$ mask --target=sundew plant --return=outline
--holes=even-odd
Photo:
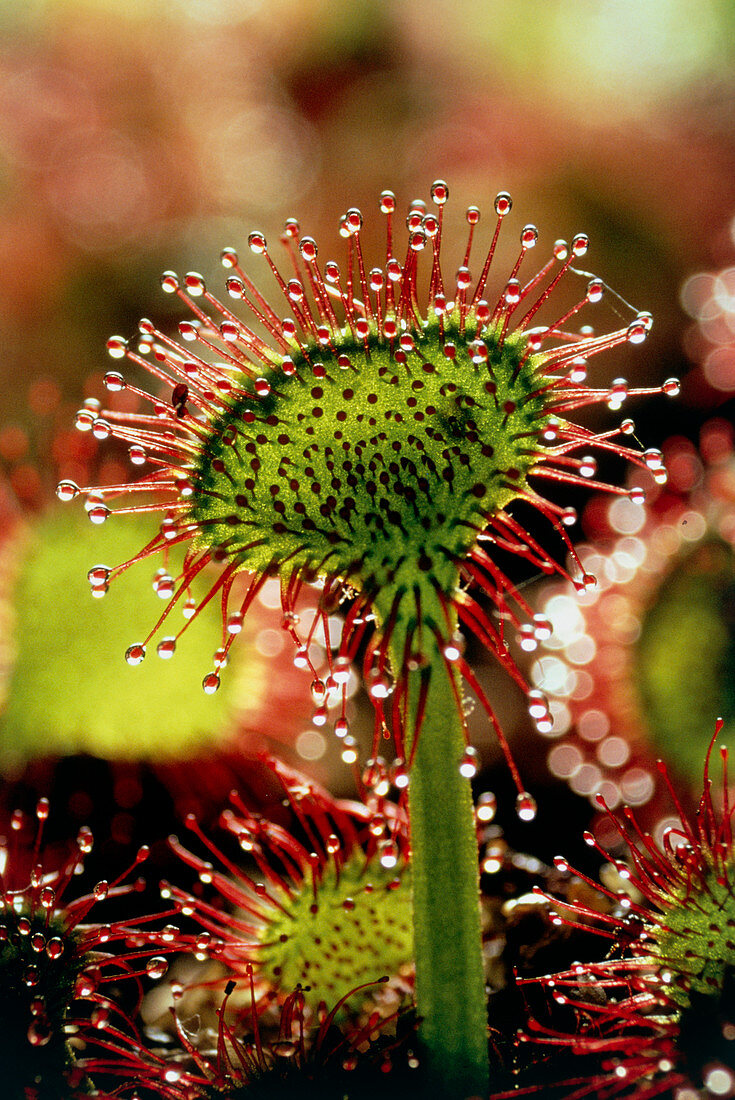
[[[79,1100],[83,1097],[109,1095],[100,1090],[100,1081],[116,1081],[123,1072],[136,1086],[115,1088],[115,1096],[166,1096],[162,1078],[153,1068],[122,994],[125,986],[134,990],[140,1000],[141,980],[160,980],[167,971],[167,961],[158,951],[169,951],[166,934],[148,930],[153,920],[173,916],[176,910],[142,916],[134,920],[122,919],[104,905],[143,888],[143,881],[132,876],[151,854],[147,847],[140,848],[129,867],[113,881],[97,880],[90,893],[77,893],[73,879],[82,872],[94,842],[90,828],[82,825],[76,838],[61,851],[45,843],[44,830],[50,814],[49,800],[40,798],[32,817],[17,810],[5,816],[0,844],[0,979],[3,983],[0,1004],[0,1050],[3,1068],[3,1095],[16,1100]]]
[[[600,805],[623,844],[626,860],[614,859],[587,833],[585,840],[611,862],[619,877],[616,892],[586,879],[597,905],[548,898],[555,912],[554,923],[583,928],[608,942],[610,948],[602,962],[576,963],[570,970],[519,983],[546,987],[555,1007],[567,1013],[557,1022],[552,1011],[548,1023],[532,1020],[518,1039],[532,1050],[545,1050],[540,1088],[538,1067],[531,1060],[518,1076],[517,1085],[524,1093],[578,1100],[585,1096],[648,1099],[667,1095],[683,1100],[715,1096],[732,1096],[735,1087],[733,973],[735,967],[732,803],[728,775],[728,751],[721,746],[722,775],[719,781],[710,774],[712,749],[725,724],[720,718],[705,761],[702,792],[693,814],[682,806],[663,763],[660,771],[679,814],[678,826],[667,829],[657,846],[630,807],[611,812],[600,795]],[[585,879],[560,855],[555,862],[560,873]],[[569,1012],[575,1028],[569,1031]]]
[[[133,385],[116,369],[106,375],[107,389],[136,393],[144,407],[138,414],[88,406],[79,412],[78,427],[125,442],[140,479],[99,488],[62,481],[57,492],[64,501],[83,495],[92,523],[117,522],[124,513],[151,513],[151,538],[132,559],[114,567],[98,564],[88,574],[96,596],[133,564],[155,555],[170,598],[158,622],[126,651],[129,664],[140,664],[154,640],[160,657],[170,657],[205,605],[218,600],[223,622],[211,669],[204,669],[203,690],[213,693],[247,611],[268,577],[280,579],[284,627],[296,645],[296,660],[308,667],[310,640],[327,632],[330,613],[345,604],[344,628],[326,677],[311,684],[318,706],[337,701],[335,732],[350,744],[343,693],[348,664],[359,655],[376,715],[374,757],[381,735],[390,730],[408,781],[417,1013],[421,1019],[422,1067],[432,1094],[457,1097],[484,1094],[488,1086],[487,1021],[479,926],[477,851],[470,786],[477,758],[468,742],[463,691],[474,693],[495,729],[518,787],[518,814],[529,820],[537,811],[521,780],[485,694],[463,654],[463,633],[472,633],[523,690],[528,688],[508,649],[507,629],[516,629],[531,643],[547,636],[551,626],[533,614],[499,564],[497,551],[518,555],[543,573],[569,575],[509,507],[521,501],[549,523],[581,589],[595,582],[577,563],[566,531],[574,512],[543,496],[544,483],[595,485],[595,448],[658,469],[661,456],[628,447],[632,421],[598,433],[575,422],[576,411],[599,402],[618,410],[630,391],[622,378],[598,389],[586,384],[586,360],[617,345],[644,342],[652,317],[629,310],[620,328],[602,335],[574,329],[576,314],[603,297],[604,282],[578,268],[589,246],[585,234],[553,243],[541,265],[528,271],[539,233],[534,225],[522,226],[516,262],[497,279],[493,267],[499,234],[513,204],[507,192],[496,196],[488,243],[478,252],[480,209],[467,209],[468,233],[450,278],[443,262],[446,182],[433,183],[430,205],[412,201],[399,234],[394,193],[379,197],[387,238],[379,266],[370,266],[362,250],[363,214],[350,208],[339,223],[345,251],[341,265],[321,257],[316,242],[289,219],[282,237],[286,264],[274,258],[263,233],[250,233],[249,249],[262,259],[264,280],[253,281],[231,247],[221,253],[231,305],[213,295],[200,274],[165,272],[161,285],[190,311],[175,339],[143,319],[137,342],[113,336],[108,352],[153,376],[152,393]],[[296,605],[303,586],[316,581],[322,588],[313,621],[299,622]],[[190,585],[214,563],[213,580],[191,614]],[[530,715],[544,728],[551,720],[542,694],[529,692]],[[179,575],[167,573],[168,549],[181,544],[187,549]],[[582,288],[571,305],[557,306],[560,283]],[[232,600],[234,581],[246,575],[245,595]],[[641,489],[610,489],[642,500]],[[662,391],[676,394],[677,382],[668,380]]]

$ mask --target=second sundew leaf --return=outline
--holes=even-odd
[[[293,827],[284,827],[235,797],[235,809],[224,812],[221,822],[245,852],[244,867],[231,862],[191,817],[188,824],[214,858],[205,860],[171,837],[173,850],[220,896],[220,904],[169,885],[170,895],[207,930],[204,939],[216,958],[238,981],[247,984],[251,976],[258,1010],[275,997],[283,1002],[298,988],[311,1010],[326,1002],[341,1015],[357,1014],[379,984],[388,979],[398,979],[404,990],[413,970],[413,914],[407,820],[403,808],[384,798],[367,804],[336,800],[327,791],[273,758],[266,762],[285,797],[274,802],[279,811],[289,805],[294,817]]]
[[[410,965],[413,959],[412,909],[410,875],[405,869],[399,874],[374,859],[368,867],[363,852],[352,855],[338,871],[333,865],[327,867],[316,891],[307,882],[289,897],[282,894],[277,900],[283,908],[275,911],[262,933],[263,948],[258,952],[258,971],[273,984],[288,988],[307,987],[306,1000],[315,1004],[322,1000],[334,1004],[349,996],[356,1005],[364,998],[364,992],[352,993],[364,983],[373,983],[382,976],[393,977]]]

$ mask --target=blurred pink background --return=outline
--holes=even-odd
[[[646,445],[658,445],[675,431],[695,432],[712,412],[731,417],[735,376],[735,75],[735,9],[729,0],[520,0],[513,5],[492,0],[350,0],[129,0],[124,6],[109,0],[0,0],[0,455],[19,497],[33,500],[58,473],[48,446],[53,431],[68,427],[84,395],[101,396],[108,335],[132,336],[142,315],[170,324],[172,304],[157,281],[163,268],[202,270],[217,293],[225,283],[218,252],[232,244],[258,279],[263,269],[245,247],[249,230],[259,228],[276,242],[285,218],[295,216],[326,252],[341,253],[337,219],[349,205],[363,208],[367,249],[384,234],[377,199],[384,187],[396,191],[400,210],[442,176],[450,184],[447,239],[463,250],[468,202],[490,213],[495,192],[505,188],[514,195],[514,226],[536,221],[544,257],[557,237],[587,231],[593,244],[585,262],[636,306],[654,312],[656,325],[643,351],[622,349],[604,372],[655,385],[672,374],[685,376],[681,399],[633,410]]]
[[[488,209],[498,188],[511,190],[521,219],[538,221],[543,243],[584,229],[593,239],[588,261],[639,307],[654,310],[657,323],[648,353],[632,369],[659,378],[658,357],[680,357],[686,318],[679,306],[679,289],[688,275],[730,264],[735,256],[730,225],[735,209],[735,74],[731,60],[735,14],[726,0],[607,0],[593,5],[555,0],[529,0],[513,5],[478,0],[335,3],[331,0],[133,0],[129,3],[62,0],[17,4],[7,0],[0,6],[0,326],[2,333],[0,408],[4,425],[26,418],[28,380],[54,379],[72,404],[79,401],[87,377],[106,368],[103,340],[113,331],[129,333],[140,315],[166,309],[156,279],[163,267],[195,267],[219,278],[217,256],[223,244],[243,245],[247,231],[255,226],[276,237],[286,216],[297,216],[328,245],[337,245],[336,220],[348,204],[374,213],[381,188],[391,187],[401,203],[427,193],[432,179],[441,175],[451,183],[450,211],[460,225],[468,201]],[[705,395],[700,385],[691,400],[716,404],[728,391]]]

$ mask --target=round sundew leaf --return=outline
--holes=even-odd
[[[701,543],[680,561],[662,580],[655,598],[642,617],[641,635],[636,646],[634,666],[638,689],[651,738],[657,750],[679,773],[695,782],[701,777],[702,762],[711,740],[713,718],[720,714],[725,720],[725,735],[735,722],[735,560],[731,546],[711,537]]]
[[[302,984],[308,1002],[316,1005],[322,1000],[334,1004],[362,984],[398,974],[413,958],[413,929],[410,881],[407,872],[398,877],[395,870],[385,868],[375,859],[367,865],[364,853],[358,852],[350,857],[337,874],[332,866],[328,866],[314,896],[310,882],[304,881],[298,891],[278,899],[284,908],[275,909],[262,932],[263,949],[259,956],[258,971],[274,985],[287,990]]]
[[[296,359],[294,376],[271,375],[272,393],[256,402],[243,379],[246,395],[210,423],[208,440],[196,462],[190,517],[200,526],[197,540],[202,547],[226,546],[228,554],[255,570],[266,570],[275,562],[316,567],[318,573],[351,576],[370,588],[411,589],[417,582],[425,585],[427,598],[435,586],[451,597],[457,584],[456,561],[467,553],[489,514],[495,514],[526,488],[526,476],[539,459],[528,438],[538,439],[549,417],[542,397],[537,394],[539,357],[530,354],[525,336],[491,331],[485,337],[487,361],[473,361],[470,335],[429,325],[412,333],[413,349],[400,364],[375,339],[369,350],[346,338],[335,351],[319,348],[319,365]],[[257,406],[257,424],[250,426],[253,406]]]
[[[141,666],[131,668],[122,657],[130,644],[141,640],[141,623],[161,613],[165,605],[151,589],[141,594],[139,576],[121,575],[102,600],[91,597],[86,575],[94,561],[113,566],[137,554],[151,535],[147,520],[127,516],[124,522],[111,521],[90,536],[88,519],[51,509],[16,539],[9,583],[5,583],[8,658],[10,666],[0,718],[0,759],[6,766],[43,755],[86,752],[108,759],[182,760],[211,745],[222,745],[237,727],[263,725],[269,663],[247,640],[248,624],[233,648],[229,671],[216,695],[206,695],[201,688],[202,677],[211,670],[213,651],[221,637],[220,607],[216,598],[206,607],[178,641],[173,659],[159,660],[154,642]],[[172,613],[165,633],[175,634],[185,621],[178,607]],[[147,616],[141,604],[149,603]]]

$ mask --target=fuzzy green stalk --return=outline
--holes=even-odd
[[[470,780],[459,773],[465,742],[457,701],[460,689],[457,675],[447,667],[437,639],[427,630],[423,632],[422,668],[408,673],[408,720],[406,732],[406,752],[409,757],[415,737],[422,678],[428,681],[423,718],[410,770],[409,803],[417,1012],[421,1020],[420,1031],[426,1097],[455,1100],[487,1095],[489,1074],[486,995],[481,946],[478,851]],[[399,620],[391,638],[391,660],[394,668],[400,668],[405,650],[405,633]],[[438,601],[435,608],[424,607],[427,622],[446,623]],[[382,593],[380,604],[390,603]]]
[[[420,1032],[433,1093],[461,1098],[486,1094],[488,1073],[487,1010],[481,948],[480,917],[478,899],[478,859],[470,781],[460,774],[458,764],[464,744],[447,671],[437,661],[429,692],[426,715],[411,772],[409,798],[414,894],[414,929],[417,1011],[423,1019]]]

